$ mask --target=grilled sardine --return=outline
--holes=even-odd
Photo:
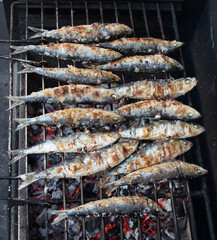
[[[26,103],[34,103],[36,102],[54,104],[90,104],[88,103],[95,104],[102,104],[111,103],[117,101],[123,97],[114,90],[105,88],[83,85],[66,85],[54,88],[47,88],[43,90],[38,92],[34,92],[27,96],[9,96],[9,100],[16,102],[9,108],[11,109],[21,104]]]
[[[154,54],[158,53],[163,54],[168,54],[168,53],[173,51],[178,48],[180,48],[183,44],[184,43],[173,40],[175,41],[168,41],[160,39],[152,38],[137,38],[133,37],[135,38],[123,38],[115,40],[110,42],[102,43],[99,44],[101,47],[111,49],[119,52],[123,54],[129,54],[133,55],[140,54]]]
[[[161,100],[147,100],[139,102],[138,102],[126,105],[116,110],[116,113],[124,117],[135,117],[142,118],[140,117],[153,118],[163,118],[172,119],[189,120],[196,119],[200,117],[201,116],[199,112],[189,106],[182,104],[182,103],[175,100],[169,100],[165,101]]]
[[[188,92],[194,87],[198,84],[196,78],[191,78],[187,77],[189,78],[183,78],[172,80],[146,80],[134,82],[120,86],[116,87],[115,91],[124,97],[126,97],[132,99],[141,99],[139,100],[148,99],[161,99],[176,98],[187,93]]]
[[[120,163],[133,153],[136,149],[138,145],[138,141],[132,140],[116,144],[111,147],[108,147],[104,149],[77,156],[76,158],[70,161],[61,162],[53,167],[40,171],[24,174],[17,176],[23,180],[22,184],[19,187],[19,189],[22,189],[34,182],[40,179],[70,178],[74,178],[94,174],[100,172],[105,171],[113,167],[114,167]]]
[[[70,216],[108,216],[112,214],[113,215],[127,215],[134,212],[143,212],[152,214],[157,215],[163,215],[164,212],[160,206],[152,200],[144,196],[141,197],[137,196],[126,196],[124,197],[114,197],[90,202],[71,209],[69,210],[53,210],[49,211],[49,213],[57,215],[58,213],[58,217],[54,219],[53,223],[51,224],[54,224]]]
[[[112,125],[121,122],[125,120],[124,117],[121,116],[111,111],[106,111],[98,109],[90,108],[69,108],[71,109],[66,109],[53,112],[42,115],[32,118],[21,118],[15,119],[19,124],[16,130],[19,130],[27,126],[34,124],[53,126],[57,126],[58,127],[62,126],[71,127],[80,127],[84,126],[89,128],[94,127],[100,127],[106,125]]]
[[[116,132],[107,132],[109,133],[103,132],[91,133],[88,131],[84,132],[82,132],[62,137],[58,137],[54,139],[50,140],[46,140],[46,141],[39,144],[26,149],[16,150],[12,150],[11,152],[12,154],[16,154],[17,156],[12,159],[11,163],[15,162],[21,158],[29,154],[55,153],[62,152],[62,153],[81,152],[88,152],[103,148],[115,142],[120,138],[120,134]]]
[[[181,161],[176,161],[172,162],[168,162],[159,164],[138,170],[128,174],[128,175],[122,177],[118,180],[114,182],[110,183],[108,183],[104,186],[109,189],[105,192],[110,196],[112,191],[117,188],[124,185],[129,185],[142,183],[143,184],[147,184],[157,182],[164,180],[167,180],[181,178],[190,178],[199,176],[203,175],[207,173],[207,170],[206,170],[199,166]]]
[[[11,46],[11,48],[16,50],[11,54],[17,54],[29,51],[37,53],[46,55],[46,56],[58,58],[66,60],[66,59],[81,62],[85,62],[85,63],[89,62],[98,63],[106,63],[121,58],[121,54],[112,50],[91,46],[87,46],[82,44],[64,43],[51,43],[47,45],[39,45],[17,46]]]
[[[90,25],[69,26],[65,26],[59,29],[52,30],[48,31],[49,30],[40,29],[32,27],[29,27],[29,29],[37,33],[30,38],[33,39],[31,38],[45,37],[57,39],[61,41],[65,41],[81,43],[90,43],[99,42],[112,39],[116,39],[125,36],[127,36],[133,33],[133,30],[127,26],[123,24],[115,23],[94,23]]]
[[[43,76],[54,79],[69,83],[82,84],[88,84],[93,85],[105,83],[115,82],[120,80],[120,78],[116,75],[111,72],[100,70],[87,69],[77,68],[69,64],[67,68],[42,68],[33,66],[24,63],[22,64],[25,68],[21,71],[18,73],[36,73]]]
[[[140,150],[131,155],[130,157],[114,168],[106,172],[106,176],[110,176],[122,174],[126,174],[136,170],[158,164],[162,162],[167,161],[174,159],[178,156],[185,153],[186,152],[191,148],[193,144],[190,142],[186,140],[172,140],[168,141],[156,141],[152,143],[148,144],[147,144]]]
[[[152,73],[157,72],[166,72],[181,71],[184,69],[182,65],[177,61],[171,58],[164,55],[157,54],[155,55],[137,56],[127,57],[111,62],[100,65],[92,64],[86,64],[85,66],[89,68],[96,69],[115,71],[127,71],[144,72],[148,72]]]
[[[197,124],[193,123],[189,123],[177,120],[178,121],[165,121],[161,120],[161,121],[150,123],[145,123],[143,126],[135,128],[136,127],[132,127],[128,129],[119,131],[122,138],[127,138],[141,140],[157,140],[176,139],[180,139],[192,137],[196,136],[200,134],[205,131],[205,128]]]

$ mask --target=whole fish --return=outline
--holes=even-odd
[[[189,106],[182,104],[182,103],[175,100],[169,100],[165,101],[161,100],[147,100],[139,102],[138,102],[126,105],[116,110],[116,113],[124,117],[135,117],[139,118],[143,117],[150,118],[163,118],[172,119],[189,120],[196,119],[200,117],[201,116],[199,112]]]
[[[109,42],[103,43],[99,43],[100,47],[111,49],[119,52],[123,54],[129,54],[133,55],[138,54],[154,54],[158,53],[163,54],[167,54],[179,48],[184,44],[183,42],[173,41],[168,41],[160,39],[152,38],[137,38],[133,37],[135,38],[123,38],[119,39]]]
[[[122,177],[118,180],[110,183],[108,183],[104,186],[109,189],[105,192],[110,196],[112,191],[117,188],[124,185],[129,185],[143,183],[141,184],[146,184],[158,182],[164,180],[176,179],[181,178],[190,178],[199,176],[203,175],[207,173],[207,170],[206,170],[199,166],[181,161],[176,161],[172,162],[167,162],[148,167],[149,168],[143,168],[141,169],[128,174],[127,175]]]
[[[166,72],[181,71],[184,69],[182,65],[177,61],[171,58],[164,55],[158,54],[153,55],[139,56],[134,56],[122,58],[118,60],[100,65],[94,64],[85,64],[85,66],[89,68],[96,69],[115,71],[127,71],[144,72],[148,72],[152,73],[157,72]]]
[[[45,37],[57,39],[61,41],[65,41],[81,43],[90,43],[99,42],[112,39],[116,39],[125,36],[127,36],[133,33],[133,30],[127,26],[123,24],[117,23],[94,23],[90,25],[69,26],[65,26],[59,29],[52,30],[48,30],[40,29],[33,27],[29,27],[29,29],[37,33],[31,37],[29,39],[41,37]]]
[[[124,130],[120,130],[119,132],[122,138],[127,138],[141,140],[157,140],[176,139],[180,139],[192,137],[196,136],[200,134],[205,131],[205,128],[197,124],[193,123],[189,123],[177,120],[178,121],[165,121],[161,120],[156,122],[148,123],[143,124],[143,126],[135,128],[136,127],[132,127],[128,129]]]
[[[134,212],[143,212],[152,214],[157,215],[163,215],[164,211],[157,203],[150,199],[144,196],[126,196],[122,197],[114,197],[90,202],[76,207],[68,210],[50,210],[48,213],[58,215],[54,220],[52,224],[54,224],[70,216],[101,216],[118,215],[127,215]]]
[[[186,140],[172,140],[168,141],[156,141],[152,143],[147,144],[138,151],[133,154],[127,159],[112,169],[111,169],[106,172],[106,176],[108,177],[121,174],[126,174],[136,170],[158,164],[162,162],[167,161],[174,159],[178,156],[185,153],[186,152],[191,148],[193,144],[190,142]]]
[[[19,188],[22,189],[34,182],[40,179],[70,178],[74,178],[82,176],[86,176],[100,172],[105,171],[119,164],[129,156],[135,151],[137,147],[139,142],[134,140],[129,141],[115,144],[111,147],[108,147],[104,149],[77,156],[73,160],[69,161],[62,162],[58,164],[53,167],[40,171],[23,174],[19,176],[23,181]]]
[[[48,126],[54,126],[61,127],[59,126],[76,127],[80,127],[85,126],[90,128],[93,127],[100,127],[106,125],[112,125],[121,122],[125,120],[124,117],[121,116],[111,111],[105,111],[100,109],[88,108],[69,108],[71,109],[66,109],[53,112],[42,115],[32,118],[21,118],[15,119],[19,124],[16,130],[19,130],[27,126],[34,124],[36,124]]]
[[[103,148],[115,142],[120,138],[120,134],[116,132],[107,132],[109,133],[103,132],[91,133],[88,131],[84,132],[82,132],[62,137],[58,137],[54,139],[48,140],[39,144],[26,149],[14,150],[11,151],[12,154],[16,154],[17,156],[12,159],[11,163],[15,162],[21,158],[29,154],[55,153],[62,152],[62,153],[83,152],[88,152]]]
[[[111,89],[104,88],[85,85],[64,85],[66,86],[61,86],[54,88],[47,88],[38,92],[34,92],[27,96],[11,96],[7,97],[12,101],[16,102],[10,106],[9,110],[15,107],[24,103],[35,103],[35,102],[55,104],[90,104],[88,103],[95,104],[105,104],[114,102],[122,98],[122,96]]]
[[[176,98],[187,93],[188,92],[194,87],[197,85],[197,79],[195,78],[191,78],[187,77],[189,78],[183,78],[172,80],[146,80],[134,82],[120,86],[116,87],[114,90],[118,93],[125,97],[132,99],[161,99]]]
[[[106,63],[121,58],[122,56],[121,54],[112,50],[97,47],[93,46],[87,46],[82,44],[64,43],[51,43],[47,45],[39,45],[17,46],[11,46],[11,48],[16,50],[11,54],[17,54],[29,51],[37,53],[47,55],[45,56],[53,57],[66,60],[66,59],[75,61],[82,62]]]
[[[42,68],[33,66],[24,63],[22,64],[25,68],[21,71],[17,73],[36,73],[43,76],[54,79],[69,83],[82,84],[90,84],[90,85],[94,84],[94,85],[98,84],[114,82],[118,81],[121,79],[119,77],[111,72],[100,70],[87,69],[77,68],[69,64],[67,68]]]

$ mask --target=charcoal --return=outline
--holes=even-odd
[[[69,217],[68,220],[68,233],[72,236],[73,236],[79,232],[81,228],[81,226],[78,220],[75,220],[77,219],[73,217]]]
[[[74,196],[77,188],[77,186],[73,184],[67,184],[67,186],[66,195],[70,196]]]
[[[138,221],[136,215],[132,216],[131,215],[129,219],[128,217],[128,225],[130,229],[135,229],[137,227],[138,223]]]
[[[61,199],[62,197],[62,190],[59,189],[59,187],[56,191],[52,191],[52,193],[51,198],[54,199]]]
[[[99,234],[101,227],[101,219],[99,218],[88,218],[86,221],[86,227],[87,235],[90,237],[96,236],[98,232]]]

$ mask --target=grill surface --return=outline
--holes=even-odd
[[[38,27],[48,29],[57,28],[67,25],[71,25],[90,24],[94,22],[118,22],[126,24],[133,28],[135,36],[148,36],[171,40],[175,39],[180,41],[177,20],[181,10],[181,1],[149,1],[133,3],[133,1],[73,1],[69,2],[45,1],[14,2],[11,7],[11,15],[10,38],[11,44],[29,44],[27,40],[29,36],[28,26]],[[38,206],[42,205],[46,210],[51,203],[63,204],[63,208],[66,209],[68,203],[78,201],[66,199],[66,184],[63,178],[63,196],[62,201],[55,201],[47,198],[47,193],[45,190],[45,199],[40,201],[29,199],[29,188],[17,193],[18,181],[9,181],[10,189],[8,198],[16,199],[10,203],[8,218],[8,226],[12,226],[8,239],[29,239],[31,227],[31,222],[30,205],[34,204]],[[198,230],[194,220],[194,213],[191,199],[191,195],[203,200],[206,211],[207,229],[207,239],[215,239],[210,206],[207,191],[206,179],[202,176],[201,180],[197,179],[200,187],[195,191],[190,192],[187,180],[182,194],[174,194],[174,185],[173,181],[169,181],[170,194],[175,232],[175,239],[180,239],[176,209],[176,198],[182,198],[185,211],[187,230],[189,239],[201,239],[197,234]],[[23,77],[17,76],[17,72],[20,67],[20,60],[11,56],[10,67],[10,95],[26,95],[35,90],[44,89],[46,87],[46,81],[42,76],[36,85],[26,73]],[[23,117],[28,117],[27,110],[27,104],[23,108],[17,109],[10,112],[9,126],[9,150],[26,147],[28,146],[28,141],[27,128],[19,133],[12,132],[15,126],[13,120],[16,116]],[[168,78],[181,76],[180,74],[168,75],[164,74],[163,76],[157,75],[151,76],[147,74],[124,74],[121,75],[123,83],[152,77],[157,78],[161,77]],[[195,146],[192,155],[186,160],[190,162],[195,162],[201,166],[204,166],[200,148],[200,143],[197,137],[194,141]],[[27,156],[24,161],[14,165],[9,169],[10,176],[15,176],[21,173],[28,172],[29,160]],[[43,68],[44,57],[39,58],[34,55],[28,54],[24,54],[22,59],[40,62]],[[83,182],[81,178],[80,190],[81,196],[79,205],[94,199],[85,198],[83,191]],[[171,55],[178,60],[184,65],[182,49]],[[120,228],[120,239],[124,239],[123,224],[123,218],[119,216]],[[105,225],[103,216],[101,222],[102,239],[106,239]],[[157,218],[157,239],[162,239],[160,222]],[[154,186],[154,195],[150,197],[157,201],[159,197],[166,197],[164,196],[159,196],[157,190],[157,183]],[[45,230],[46,228],[46,239],[49,239],[48,225],[49,221],[46,213]],[[60,67],[64,65],[63,61],[57,60],[52,60],[52,64]],[[143,239],[139,215],[137,215],[139,229],[139,239]],[[67,220],[64,223],[64,239],[68,239],[67,228]],[[190,94],[182,100],[192,106]],[[85,219],[83,216],[83,239],[86,239]],[[47,155],[44,153],[44,168],[47,169]],[[43,127],[43,140],[46,140],[46,127]],[[102,190],[100,190],[100,199],[103,198]],[[61,161],[64,161],[64,154],[61,154]],[[45,42],[42,38],[37,44]],[[45,112],[45,106],[43,103],[43,115]],[[45,188],[47,188],[47,182],[45,179]],[[15,198],[24,199],[19,201]],[[187,76],[185,72],[182,75]],[[61,128],[61,136],[63,132]]]

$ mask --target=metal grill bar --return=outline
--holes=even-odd
[[[46,240],[48,240],[49,239],[48,234],[48,223],[47,206],[45,208],[46,210],[45,217],[45,221],[46,237],[45,235]],[[41,27],[43,30],[44,26],[44,4],[45,3],[41,2]],[[45,186],[44,190],[45,196],[45,201],[46,203],[48,199],[47,196],[47,179],[45,179]],[[44,154],[44,169],[47,169],[47,154]],[[42,90],[46,89],[45,88],[45,83],[43,75],[41,78]],[[46,138],[46,127],[43,127],[43,139],[45,142]],[[45,109],[45,105],[44,103],[42,104],[43,114],[47,113],[46,112]],[[44,57],[42,54],[41,61],[44,61]],[[42,45],[44,41],[42,37],[41,39]],[[44,64],[42,64],[42,69],[44,66]]]

